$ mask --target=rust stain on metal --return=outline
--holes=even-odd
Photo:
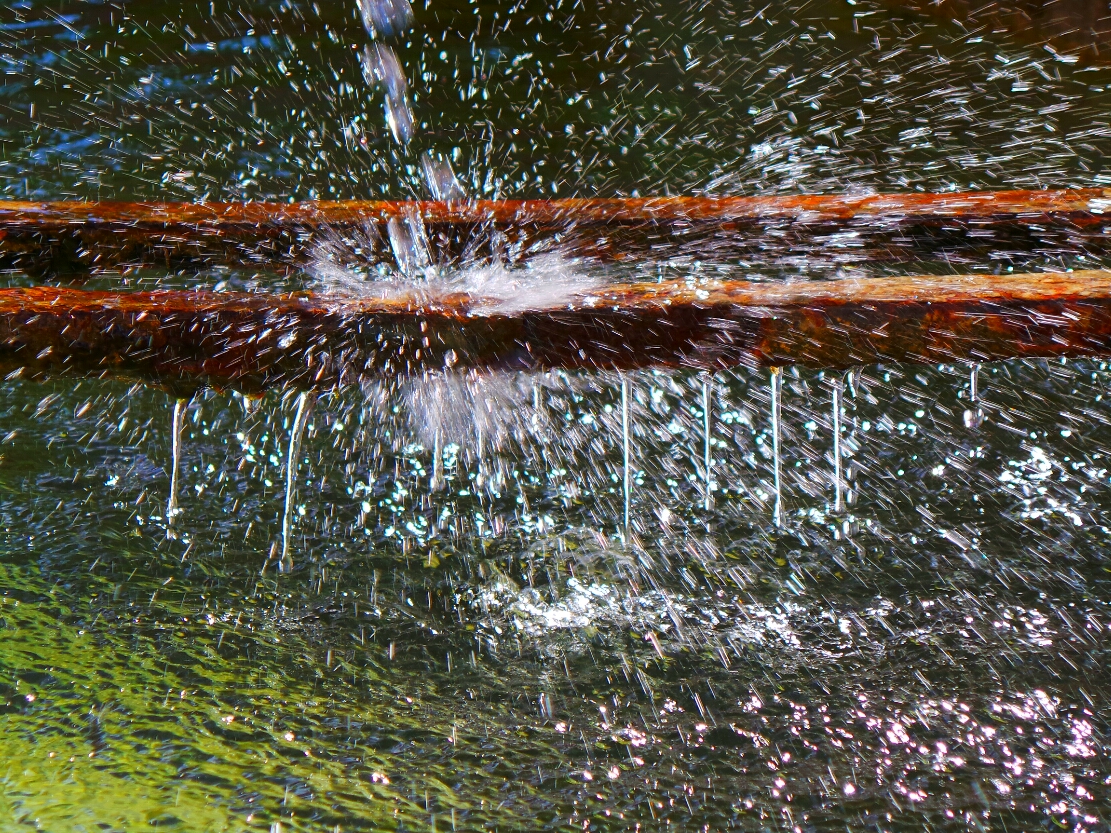
[[[275,384],[330,386],[376,375],[398,375],[450,369],[628,369],[650,366],[716,369],[739,365],[843,367],[880,361],[925,362],[1111,354],[1111,270],[1047,274],[934,276],[766,283],[726,282],[696,286],[679,282],[610,286],[557,307],[502,313],[492,300],[457,294],[436,299],[338,299],[303,294],[283,296],[182,291],[111,292],[45,287],[0,290],[0,371],[34,377],[57,374],[116,375],[176,387],[216,386],[255,389]]]
[[[611,223],[665,221],[718,221],[784,217],[815,220],[898,215],[960,218],[973,216],[1032,215],[1091,212],[1093,201],[1111,201],[1111,189],[1096,188],[1071,190],[1023,190],[979,192],[711,197],[658,197],[609,199],[409,201],[318,201],[289,204],[261,202],[217,203],[42,202],[0,201],[0,226],[62,227],[74,224],[147,224],[165,227],[295,226],[302,227],[388,221],[414,212],[428,224],[468,224],[472,223],[564,225],[567,221]]]

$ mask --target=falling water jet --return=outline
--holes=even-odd
[[[775,498],[773,513],[773,523],[778,528],[782,526],[781,480],[780,465],[780,380],[781,368],[773,367],[770,372],[771,410],[771,416],[773,451],[773,479]]]
[[[843,482],[841,440],[841,414],[844,383],[840,376],[835,376],[832,386],[832,420],[834,476],[834,494],[833,513],[840,514],[843,510]]]
[[[442,448],[443,438],[443,434],[442,429],[437,428],[434,434],[433,445],[432,473],[430,481],[430,489],[434,492],[441,491],[445,485],[445,480],[443,472],[443,452]]]
[[[711,435],[712,425],[711,398],[712,378],[711,374],[704,374],[702,381],[702,393],[704,444],[703,464],[704,484],[704,509],[708,511],[711,509],[712,497],[711,470],[712,461],[711,456]]]
[[[422,221],[414,210],[403,218],[391,218],[387,226],[387,235],[399,272],[408,280],[419,278],[432,262],[430,247]]]
[[[402,33],[412,25],[413,15],[411,4],[406,0],[359,0],[358,5],[364,25],[371,37],[376,38],[394,37]]]
[[[176,398],[174,404],[172,422],[172,457],[170,491],[167,504],[166,517],[167,527],[172,526],[176,517],[181,511],[178,500],[179,474],[182,435],[185,411],[189,403],[189,398]]]
[[[621,377],[623,465],[623,501],[624,505],[623,520],[623,532],[626,543],[628,542],[629,534],[631,489],[630,474],[630,442],[629,419],[629,395],[627,378],[623,373]]]
[[[964,411],[963,418],[965,426],[970,429],[976,429],[982,425],[984,416],[983,410],[979,406],[979,375],[981,366],[978,362],[971,365],[970,374],[969,391],[970,407]]]
[[[476,490],[482,489],[486,482],[484,462],[484,434],[481,419],[476,412],[475,430],[476,436],[476,448],[475,452],[476,458],[476,478],[475,482]]]
[[[310,415],[316,398],[307,391],[302,391],[298,396],[296,412],[291,431],[286,464],[286,482],[282,537],[282,553],[278,571],[285,573],[292,572],[293,566],[290,548],[292,529],[292,511],[295,488],[298,452],[305,427]]]
[[[466,192],[456,176],[448,160],[441,156],[426,150],[421,154],[420,161],[423,180],[434,200],[444,202],[466,199]]]

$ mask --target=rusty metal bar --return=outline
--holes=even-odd
[[[1009,215],[1092,214],[1111,209],[1111,189],[1095,188],[1072,190],[1021,190],[978,192],[706,197],[660,197],[605,199],[407,201],[349,201],[286,203],[263,202],[213,203],[43,202],[0,201],[0,227],[9,229],[24,225],[42,228],[91,223],[163,227],[291,226],[299,228],[326,225],[344,226],[368,221],[382,223],[392,218],[406,218],[414,210],[426,223],[455,225],[492,222],[497,225],[537,224],[556,229],[570,221],[589,223],[639,223],[649,221],[738,221],[774,217],[806,220],[851,219],[865,217],[912,216],[943,218],[987,217]]]
[[[705,257],[751,254],[767,260],[807,255],[844,260],[915,260],[954,245],[988,247],[996,254],[1008,251],[1078,251],[1107,245],[1104,212],[1111,209],[1111,189],[1076,190],[745,197],[661,197],[634,199],[574,199],[529,201],[234,203],[0,202],[0,268],[21,268],[39,272],[105,268],[142,264],[219,263],[296,266],[347,234],[383,243],[390,223],[419,218],[438,252],[448,260],[493,239],[516,246],[519,253],[546,247],[598,258],[617,259],[687,250]]]
[[[1111,270],[1046,274],[933,276],[763,283],[727,282],[694,286],[683,282],[617,285],[574,297],[557,307],[508,311],[492,300],[457,294],[435,298],[337,299],[301,294],[281,296],[181,291],[111,292],[45,287],[0,290],[0,372],[32,377],[68,374],[131,377],[181,390],[206,385],[252,390],[271,385],[328,386],[357,381],[362,377],[471,369],[628,369],[651,366],[715,369],[739,365],[841,367],[877,362],[987,361],[1007,358],[1111,355]]]

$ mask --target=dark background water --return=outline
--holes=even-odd
[[[833,514],[830,402],[832,375],[784,371],[783,528],[774,528],[767,373],[738,370],[713,379],[713,508],[703,509],[702,377],[681,372],[631,374],[631,530],[623,530],[620,378],[605,374],[485,379],[478,389],[506,417],[476,432],[468,416],[476,392],[435,383],[372,386],[320,396],[299,459],[292,575],[276,575],[292,397],[276,390],[258,402],[210,391],[189,405],[183,439],[181,516],[167,529],[172,401],[164,392],[106,381],[6,382],[0,397],[0,817],[9,829],[405,829],[1099,830],[1107,828],[1109,558],[1108,368],[1100,362],[1009,362],[982,368],[980,403],[970,403],[968,367],[869,367],[846,387],[844,438],[849,507]],[[1039,46],[872,4],[429,4],[402,49],[423,127],[415,143],[451,155],[472,193],[505,196],[1045,187],[1100,185],[1108,141],[1108,70],[1060,61]],[[0,11],[0,184],[9,198],[338,198],[417,194],[416,154],[395,151],[357,68],[365,33],[349,4],[151,3],[11,4]],[[445,424],[445,489],[434,491],[429,422]],[[980,408],[984,425],[969,428],[964,413]],[[269,279],[228,273],[200,281]]]
[[[397,45],[415,96],[418,144],[452,155],[474,194],[547,196],[867,189],[1056,187],[1104,184],[1109,101],[1106,68],[1066,63],[1043,48],[948,20],[868,2],[749,3],[580,3],[417,2],[416,28]],[[0,18],[1,181],[8,196],[108,198],[360,198],[407,195],[417,180],[382,127],[381,102],[367,91],[358,58],[367,40],[354,3],[144,2],[27,2],[6,3]]]

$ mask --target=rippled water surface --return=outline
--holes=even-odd
[[[779,378],[780,464],[776,467],[768,371],[506,374],[390,380],[316,394],[203,392],[181,405],[176,512],[170,513],[175,399],[163,390],[108,380],[6,381],[0,392],[0,812],[4,829],[357,830],[1103,830],[1110,824],[1108,633],[1111,622],[1111,429],[1105,416],[1111,369],[1097,361],[1013,361],[980,367],[973,396],[969,366],[874,366],[848,374],[783,369]],[[422,126],[413,141],[448,157],[471,194],[503,197],[1086,186],[1106,183],[1110,72],[998,34],[870,3],[455,3],[432,0],[398,46]],[[0,187],[7,198],[311,199],[418,195],[416,155],[393,144],[358,67],[366,36],[353,3],[146,3],[13,3],[0,12]],[[152,270],[125,276],[138,284],[286,289],[304,277],[235,271],[168,275]],[[287,485],[290,436],[299,410],[306,429]],[[1035,253],[1035,269],[1064,265],[1060,253]],[[835,476],[834,425],[840,427],[841,477]],[[666,268],[698,275],[692,260]]]

